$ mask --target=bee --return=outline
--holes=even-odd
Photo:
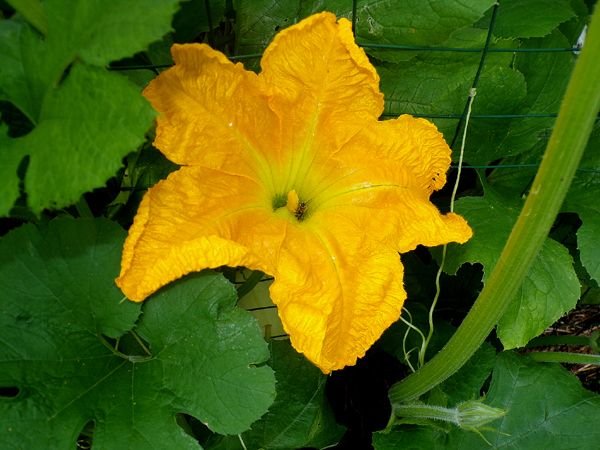
[[[301,221],[303,219],[306,212],[307,207],[307,203],[305,202],[299,202],[298,206],[295,211],[294,214],[297,220]]]

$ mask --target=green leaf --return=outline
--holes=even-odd
[[[322,448],[337,443],[345,429],[337,424],[325,396],[325,385],[327,378],[315,367],[293,349],[288,341],[271,341],[271,357],[270,364],[275,372],[277,381],[277,395],[275,401],[265,416],[253,425],[251,430],[243,434],[243,438],[248,448],[285,449],[308,447]]]
[[[377,67],[381,78],[381,87],[386,99],[386,114],[393,116],[403,113],[433,115],[458,114],[462,112],[481,57],[478,53],[467,53],[459,57],[446,55],[442,56],[424,55],[405,62]],[[481,77],[473,110],[474,114],[500,114],[513,113],[521,104],[526,94],[526,85],[522,74],[508,67],[509,61],[502,57],[490,59]],[[495,141],[505,135],[506,128],[497,121],[478,119],[472,121],[467,143],[466,157],[469,162],[475,164],[487,159],[484,154]],[[435,123],[448,141],[452,140],[458,119],[433,119]],[[482,45],[486,35],[482,32],[472,32],[470,36]]]
[[[130,331],[139,313],[139,305],[121,301],[122,295],[115,285],[124,233],[116,224],[103,220],[59,219],[40,229],[28,224],[8,234],[0,242],[0,288],[3,293],[0,320],[0,386],[18,388],[19,394],[13,398],[1,398],[0,447],[30,449],[71,448],[87,422],[94,422],[93,446],[99,449],[131,449],[164,448],[165,443],[174,448],[199,448],[196,442],[176,425],[176,413],[183,412],[193,415],[219,433],[240,433],[264,413],[274,398],[274,378],[270,367],[255,367],[268,359],[268,351],[255,322],[248,313],[235,307],[235,288],[220,275],[206,272],[179,282],[163,290],[147,302],[135,336]],[[138,335],[148,342],[143,346],[133,338]]]
[[[577,233],[577,240],[581,261],[592,279],[600,284],[600,206],[598,202],[598,194],[600,190],[600,155],[598,151],[600,144],[600,126],[596,126],[591,136],[579,169],[574,179],[566,198],[563,210],[577,213],[583,222]]]
[[[47,31],[47,22],[43,6],[39,0],[7,0],[9,4],[40,32],[45,35]]]
[[[204,272],[160,292],[149,301],[137,330],[150,344],[150,349],[160,363],[153,369],[167,387],[176,393],[177,410],[187,412],[203,421],[211,430],[223,434],[238,434],[248,429],[252,423],[265,413],[275,397],[275,380],[272,370],[264,364],[269,356],[269,351],[256,322],[248,312],[235,307],[236,297],[235,288],[219,274]],[[189,371],[189,376],[182,376],[181,367]]]
[[[0,184],[0,217],[7,215],[10,209],[19,195],[19,179],[17,175],[17,169],[21,161],[23,156],[20,152],[16,151],[12,144],[12,140],[7,136],[7,128],[2,124],[0,124],[0,178],[2,181]]]
[[[141,144],[153,118],[152,109],[140,95],[137,87],[118,75],[109,73],[103,67],[110,62],[132,54],[158,39],[170,29],[171,16],[177,4],[177,0],[132,0],[107,3],[100,0],[85,1],[49,0],[43,4],[49,26],[46,39],[41,39],[32,28],[23,23],[10,20],[0,22],[0,98],[11,102],[24,113],[35,126],[32,133],[14,142],[14,152],[32,157],[25,183],[29,205],[37,213],[48,207],[62,207],[75,202],[82,193],[104,184],[120,167],[122,158]]]
[[[542,37],[547,35],[560,24],[572,18],[575,14],[570,5],[570,0],[503,0],[500,5],[497,19],[493,31],[496,36],[510,38],[521,38]]]
[[[536,260],[525,279],[519,293],[500,320],[497,327],[497,334],[506,349],[524,346],[528,341],[537,336],[564,314],[575,307],[580,294],[580,285],[573,266],[573,261],[566,248],[552,239],[547,239],[542,248]]]
[[[356,30],[357,40],[362,43],[368,43],[410,45],[433,45],[446,41],[454,31],[471,25],[483,16],[484,12],[494,4],[494,0],[449,0],[442,2],[435,1],[407,0],[400,2],[389,0],[357,0]],[[313,13],[325,10],[333,12],[339,17],[351,18],[353,3],[346,0],[334,0],[330,1],[316,0],[305,1],[293,0],[276,1],[270,0],[258,0],[251,3],[238,0],[234,2],[239,39],[237,50],[238,54],[262,52],[279,29],[287,27]]]
[[[535,262],[526,277],[517,295],[513,300],[498,325],[497,332],[505,348],[520,347],[539,334],[565,313],[574,307],[579,297],[580,288],[570,255],[564,247],[551,239],[547,239]],[[509,203],[488,191],[484,197],[465,197],[456,202],[456,211],[467,218],[474,231],[474,237],[467,243],[460,246],[450,246],[444,269],[453,274],[464,263],[481,263],[484,267],[484,276],[490,273],[496,263],[501,251],[519,212],[519,205]]]
[[[478,399],[483,385],[491,373],[496,359],[496,352],[491,345],[484,343],[479,349],[459,371],[442,383],[440,387],[446,395],[447,401],[446,406],[452,407],[459,403],[469,400]]]
[[[325,448],[337,443],[345,429],[336,423],[334,416],[325,396],[325,386],[327,378],[315,367],[293,349],[287,340],[274,340],[270,341],[271,358],[268,364],[274,369],[277,382],[277,396],[268,413],[241,436],[247,449],[277,450],[292,449],[309,447],[314,448]],[[213,437],[205,445],[208,450],[243,450],[239,438],[235,436]]]
[[[32,121],[34,116],[33,112],[37,109],[32,97],[31,87],[28,84],[28,78],[25,74],[21,52],[21,40],[25,32],[28,28],[21,23],[10,20],[2,20],[0,23],[0,100],[6,100],[11,102],[25,114]]]
[[[507,414],[502,418],[489,424],[489,430],[481,430],[490,445],[475,433],[455,428],[448,434],[426,427],[397,427],[387,434],[379,433],[374,434],[373,441],[376,450],[406,449],[442,449],[455,450],[510,449],[545,450],[549,448],[560,450],[595,448],[600,436],[600,430],[589,425],[600,421],[600,397],[582,388],[578,379],[558,365],[536,363],[528,358],[508,351],[498,356],[485,403],[493,407],[506,410]]]
[[[378,68],[381,79],[381,88],[384,93],[386,101],[386,113],[396,115],[401,113],[418,114],[453,114],[462,110],[476,69],[477,58],[472,55],[457,60],[445,59],[410,61],[393,65],[389,64]]]
[[[445,433],[442,431],[437,431],[427,427],[407,426],[403,426],[390,432],[378,432],[373,434],[373,445],[375,450],[396,450],[400,449],[405,450],[440,450],[449,448],[444,443]]]
[[[180,10],[175,15],[173,19],[174,35],[176,42],[193,42],[201,32],[205,32],[218,27],[224,17],[226,9],[226,0],[192,0],[182,1]]]
[[[577,378],[558,365],[537,363],[511,352],[506,352],[498,357],[486,403],[508,411],[506,416],[489,426],[496,431],[482,431],[491,446],[487,446],[480,437],[474,434],[455,431],[451,433],[449,447],[464,450],[487,448],[494,449],[515,448],[533,450],[545,450],[549,448],[557,450],[595,448],[600,438],[600,429],[590,425],[600,421],[600,397],[582,388]]]
[[[82,193],[104,184],[122,165],[122,158],[141,144],[154,115],[150,107],[128,81],[119,75],[86,65],[76,65],[59,88],[48,95],[39,125],[29,134],[14,141],[13,146],[31,155],[25,182],[29,205],[37,212],[48,206],[58,207],[74,203]]]
[[[441,2],[433,1],[408,0],[400,2],[367,0],[358,3],[357,15],[357,23],[358,36],[381,43],[385,43],[409,45],[432,45],[441,43],[450,37],[451,33],[474,23],[495,3],[491,0],[475,0],[459,1],[453,0]]]
[[[473,103],[472,114],[478,114],[500,115],[516,113],[525,100],[528,87],[522,73],[511,68],[500,66],[492,66],[484,70],[477,89],[477,94]],[[506,149],[498,146],[498,142],[502,140],[509,131],[510,121],[495,119],[476,118],[470,121],[465,149],[465,158],[470,164],[483,165],[500,158],[508,153]]]
[[[514,112],[521,114],[554,114],[558,112],[563,94],[565,90],[576,58],[572,53],[560,52],[540,53],[519,53],[515,58],[515,66],[525,77],[527,85],[527,94],[520,108]],[[496,142],[497,149],[487,161],[490,161],[499,156],[517,155],[530,150],[537,144],[547,142],[555,120],[554,118],[531,117],[511,120],[507,135]],[[565,48],[571,45],[559,31],[555,31],[544,39],[529,39],[523,43],[523,48]],[[544,145],[535,153],[541,156]],[[544,66],[544,70],[539,69]]]
[[[170,30],[170,21],[178,6],[178,0],[128,0],[108,3],[102,0],[46,0],[45,7],[48,18],[48,49],[56,55],[68,56],[71,63],[75,56],[92,65],[104,66],[110,62],[129,56],[145,48]]]

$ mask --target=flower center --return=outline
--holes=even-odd
[[[290,213],[299,221],[303,221],[306,217],[307,207],[307,202],[301,201],[296,191],[292,190],[287,193],[287,196],[281,195],[276,196],[273,200],[273,207],[274,211],[284,208]]]

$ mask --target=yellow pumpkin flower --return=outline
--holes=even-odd
[[[155,146],[181,168],[150,189],[143,199],[125,243],[118,285],[131,300],[141,301],[166,284],[193,271],[222,266],[242,266],[274,276],[270,292],[292,345],[326,373],[355,363],[391,323],[397,320],[406,296],[403,286],[403,270],[398,253],[406,252],[420,245],[433,246],[451,242],[465,242],[473,234],[464,219],[454,213],[443,215],[429,200],[430,194],[444,185],[451,151],[432,123],[406,115],[394,120],[377,121],[384,108],[378,75],[362,49],[355,44],[349,21],[320,12],[280,32],[263,54],[260,75],[249,71],[204,44],[173,45],[172,52],[175,65],[155,78],[143,93],[159,113]]]

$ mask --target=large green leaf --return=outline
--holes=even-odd
[[[469,26],[482,17],[486,10],[492,7],[495,1],[487,0],[470,0],[464,1],[448,0],[444,1],[434,0],[405,0],[401,1],[389,0],[380,1],[374,0],[357,1],[357,24],[356,28],[357,40],[362,43],[390,44],[403,45],[430,46],[441,44],[447,41],[453,32]],[[391,52],[383,54],[385,59],[396,60]],[[382,56],[381,51],[378,56]]]
[[[247,449],[281,450],[309,447],[324,448],[337,443],[345,429],[337,424],[325,395],[325,385],[327,378],[315,367],[293,349],[288,341],[270,341],[271,357],[269,364],[275,372],[277,383],[277,396],[268,413],[241,436]],[[243,450],[238,437],[227,437],[207,447],[211,450]]]
[[[325,396],[325,385],[327,378],[301,355],[294,351],[288,341],[272,341],[270,366],[274,369],[277,380],[277,396],[274,403],[265,417],[253,425],[251,430],[243,434],[243,438],[250,448],[281,449],[308,447],[322,448],[336,443],[344,431],[343,427],[337,424]]]
[[[144,142],[144,134],[152,120],[153,114],[149,107],[127,80],[119,75],[97,68],[81,64],[74,66],[68,77],[59,87],[48,94],[39,125],[30,133],[12,142],[12,148],[17,148],[31,156],[25,182],[29,205],[36,211],[51,206],[59,207],[76,201],[81,193],[104,184],[107,178],[122,166],[121,158]]]
[[[598,201],[598,196],[600,192],[600,151],[600,126],[598,123],[591,136],[585,153],[582,162],[567,196],[563,210],[577,213],[583,223],[577,233],[577,239],[581,262],[591,277],[600,285],[600,205]]]
[[[387,433],[378,432],[373,435],[373,445],[375,450],[396,450],[400,449],[405,450],[442,450],[448,448],[445,443],[445,432],[433,430],[425,427],[409,426],[404,426],[400,429],[397,429]]]
[[[428,428],[402,426],[387,434],[375,434],[373,441],[376,450],[406,449],[443,449],[456,450],[511,449],[544,450],[550,448],[558,450],[595,448],[600,437],[600,429],[591,425],[600,421],[600,397],[582,388],[578,379],[558,365],[541,364],[510,352],[506,352],[498,357],[493,373],[492,382],[485,401],[488,405],[506,410],[507,414],[502,418],[489,424],[482,432],[488,444],[476,433],[455,428],[448,434]]]
[[[47,31],[47,22],[43,6],[40,0],[6,0],[10,5],[40,32],[45,35]]]
[[[525,345],[531,338],[535,337],[565,313],[574,307],[580,294],[579,282],[573,267],[573,261],[566,248],[551,239],[547,239],[517,295],[513,300],[498,326],[497,333],[506,349]],[[490,273],[496,263],[519,212],[520,205],[507,202],[489,190],[484,197],[468,197],[460,199],[456,205],[456,211],[466,217],[475,232],[473,238],[466,244],[459,246],[454,245],[449,248],[445,269],[451,273],[455,273],[460,265],[467,263],[481,263],[484,268],[484,275]]]
[[[151,42],[158,39],[170,29],[170,20],[177,4],[177,0],[131,0],[107,3],[100,0],[85,1],[49,0],[43,4],[48,26],[47,36],[43,39],[27,24],[13,20],[0,21],[0,98],[11,102],[24,113],[35,126],[31,135],[18,140],[10,147],[22,158],[29,154],[31,165],[24,179],[29,204],[36,213],[47,207],[59,207],[73,203],[84,192],[101,185],[116,172],[122,158],[143,142],[145,133],[152,123],[153,111],[140,95],[137,87],[116,75],[108,73],[103,67],[111,61],[122,58],[144,49]],[[0,215],[7,215],[8,209],[4,207],[0,211]],[[2,203],[12,203],[16,198],[11,198]],[[39,167],[45,168],[40,175]]]
[[[515,66],[525,77],[527,85],[527,94],[520,108],[515,112],[521,114],[554,114],[558,112],[561,100],[576,58],[572,53],[559,52],[539,53],[520,53],[515,58]],[[544,143],[548,140],[555,118],[530,117],[510,120],[510,126],[505,136],[500,139],[495,143],[493,152],[487,160],[492,162],[498,155],[503,156],[517,155],[530,150],[538,143]],[[524,41],[522,48],[563,48],[571,46],[564,36],[557,30],[550,35],[542,39],[531,39]],[[541,155],[544,146],[536,152]]]
[[[431,0],[424,1],[418,0],[357,0],[356,30],[357,40],[362,43],[413,45],[434,45],[446,41],[454,31],[471,25],[483,16],[484,12],[494,4],[494,0],[468,0],[464,1],[450,0],[443,1]],[[312,0],[308,1],[292,0],[275,1],[271,0],[258,0],[251,2],[240,0],[234,0],[238,33],[237,50],[238,54],[262,52],[279,29],[284,28],[315,12],[326,10],[336,13],[340,17],[352,18],[352,2],[347,0]],[[393,52],[382,53],[377,55],[387,55],[394,61]]]
[[[17,397],[1,399],[0,447],[20,449],[71,448],[87,422],[94,422],[93,442],[96,449],[130,449],[165,448],[166,443],[174,448],[198,448],[197,443],[176,425],[176,414],[184,412],[196,417],[217,433],[241,433],[266,411],[274,397],[274,377],[270,368],[261,365],[268,357],[268,350],[256,323],[248,313],[235,307],[235,288],[220,275],[206,272],[179,282],[163,290],[147,302],[134,334],[131,330],[140,310],[139,305],[121,301],[122,295],[114,284],[124,233],[116,224],[106,221],[60,219],[38,230],[30,224],[12,232],[0,240],[0,288],[3,292],[0,319],[0,386],[18,388]],[[146,340],[144,346],[133,338]]]
[[[478,53],[452,53],[422,52],[409,61],[387,64],[377,68],[381,78],[381,85],[386,101],[385,113],[391,117],[402,113],[432,115],[458,115],[462,113],[482,56]],[[504,114],[513,113],[521,106],[526,94],[526,85],[523,75],[511,67],[511,59],[504,54],[494,54],[489,56],[479,82],[473,108],[473,114]],[[472,163],[478,163],[488,158],[484,153],[496,149],[496,141],[506,135],[507,123],[496,120],[476,118],[472,120],[467,143],[466,159]],[[454,33],[447,45],[471,48],[484,46],[486,31],[467,27]],[[433,119],[448,141],[453,138],[458,119]]]
[[[591,425],[600,422],[600,397],[584,389],[577,378],[558,365],[536,363],[525,357],[520,356],[508,351],[498,357],[486,403],[492,406],[508,410],[506,416],[488,425],[496,431],[482,431],[491,446],[487,446],[480,437],[472,433],[453,432],[450,437],[450,448],[465,450],[486,448],[495,449],[503,449],[514,448],[532,450],[592,449],[596,447],[600,437],[600,428]]]
[[[572,18],[575,14],[571,6],[570,0],[503,0],[500,4],[497,20],[493,31],[496,36],[511,38],[519,38],[542,37],[548,34],[560,24]]]
[[[226,9],[226,0],[183,0],[179,12],[173,17],[174,37],[176,42],[193,42],[201,32],[205,32],[217,27],[223,19]]]
[[[580,294],[580,284],[573,266],[573,260],[566,248],[552,239],[547,239],[540,252],[537,259],[523,282],[518,294],[500,320],[497,327],[497,334],[506,349],[521,347],[534,337],[540,334],[560,317],[575,307]]]

